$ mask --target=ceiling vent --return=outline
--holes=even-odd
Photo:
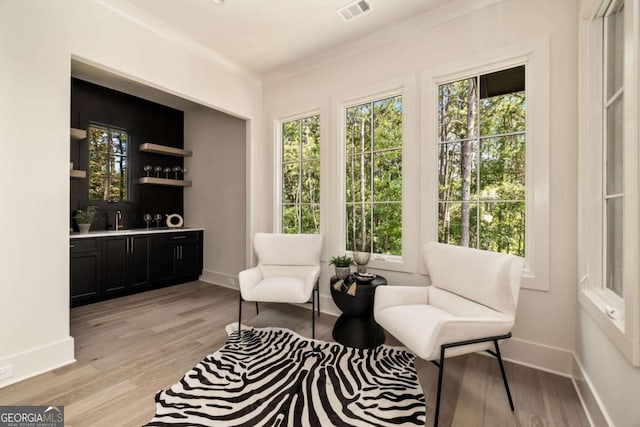
[[[372,10],[369,2],[365,0],[357,0],[342,7],[335,12],[346,22],[349,22],[355,19]]]

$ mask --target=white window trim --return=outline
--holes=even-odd
[[[419,207],[417,201],[409,195],[419,191],[416,182],[418,164],[414,161],[418,156],[416,149],[417,134],[415,125],[418,121],[416,114],[416,91],[415,76],[406,75],[371,86],[362,88],[356,93],[347,93],[343,94],[333,101],[336,117],[332,118],[332,122],[337,124],[333,137],[339,144],[333,144],[337,152],[332,153],[332,158],[336,159],[337,163],[334,167],[336,190],[332,197],[336,208],[334,222],[337,231],[335,252],[351,254],[346,248],[346,216],[345,212],[346,196],[345,188],[346,182],[346,163],[345,112],[348,107],[394,96],[401,95],[403,104],[403,132],[402,155],[403,173],[402,196],[402,255],[398,256],[377,254],[372,257],[368,265],[372,269],[411,273],[415,270],[421,255],[412,249],[420,244],[416,241],[417,233],[411,233],[418,226],[415,213]]]
[[[603,139],[602,89],[602,21],[579,20],[579,193],[578,216],[578,264],[579,282],[578,301],[633,366],[640,366],[640,268],[639,264],[640,254],[638,217],[639,213],[638,168],[640,164],[638,151],[640,110],[639,106],[640,88],[637,77],[639,72],[640,0],[626,0],[624,12],[624,91],[623,106],[625,118],[623,131],[625,170],[623,184],[625,192],[623,228],[624,232],[623,255],[623,298],[621,299],[603,286],[602,248],[600,259],[593,263],[589,260],[597,257],[597,247],[603,248],[602,223],[602,146]],[[611,312],[612,308],[622,310],[622,318],[615,318]],[[601,233],[593,233],[594,228]]]
[[[437,109],[438,87],[441,84],[525,64],[525,87],[527,104],[526,119],[526,166],[525,211],[526,219],[525,232],[526,264],[521,288],[549,291],[549,262],[550,170],[549,147],[550,75],[549,37],[542,37],[515,45],[487,52],[423,70],[422,75],[422,123],[421,136],[423,147],[421,160],[422,206],[422,242],[438,241],[437,226],[438,181],[433,175],[437,170],[438,154],[437,145],[438,113]],[[426,274],[424,267],[421,273]]]
[[[281,116],[273,120],[274,132],[275,149],[274,156],[275,171],[274,176],[274,187],[275,201],[273,223],[273,230],[277,233],[282,233],[282,139],[282,124],[291,121],[307,118],[316,115],[320,115],[320,199],[319,203],[321,212],[320,217],[320,229],[319,234],[323,234],[322,202],[323,196],[323,187],[322,178],[323,172],[322,167],[323,159],[323,129],[322,116],[319,108],[314,108],[298,113]]]

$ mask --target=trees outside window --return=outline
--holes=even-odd
[[[526,119],[525,78],[524,65],[513,68],[438,85],[438,180],[438,238],[439,242],[525,256],[525,141]]]
[[[90,125],[89,130],[89,201],[127,201],[129,197],[128,152],[129,135],[126,130],[94,125]]]
[[[402,145],[403,139],[402,96],[398,95],[349,107],[345,110],[346,183],[346,250],[369,251],[379,254],[402,256]]]
[[[312,234],[320,232],[320,115],[314,115],[309,117],[283,122],[281,126],[282,145],[281,162],[281,183],[282,187],[281,218],[281,228],[283,233],[307,233]]]

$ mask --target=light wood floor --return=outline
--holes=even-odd
[[[65,405],[65,426],[139,426],[148,421],[155,412],[154,396],[157,391],[171,386],[199,361],[223,345],[226,339],[225,325],[237,320],[237,291],[200,282],[194,282],[73,309],[71,313],[71,332],[75,340],[77,362],[73,364],[22,382],[0,389],[0,404]],[[447,359],[440,426],[589,426],[570,379],[506,362],[506,369],[517,411],[510,412],[497,364],[493,358],[477,355]],[[311,336],[310,312],[303,308],[282,304],[260,304],[260,315],[256,317],[253,305],[245,302],[242,323],[258,327],[273,326],[289,328],[305,336]],[[429,363],[418,359],[417,366],[427,403],[427,425],[432,426],[438,368]],[[335,317],[323,313],[316,325],[316,338],[329,341]],[[387,344],[398,345],[393,338],[387,337]]]

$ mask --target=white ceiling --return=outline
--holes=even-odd
[[[451,0],[369,0],[373,10],[346,24],[336,13],[337,9],[351,2],[350,0],[226,0],[223,5],[216,5],[213,0],[125,0],[132,6],[176,29],[185,35],[240,66],[260,74],[266,74],[303,59],[354,40],[434,9]]]

